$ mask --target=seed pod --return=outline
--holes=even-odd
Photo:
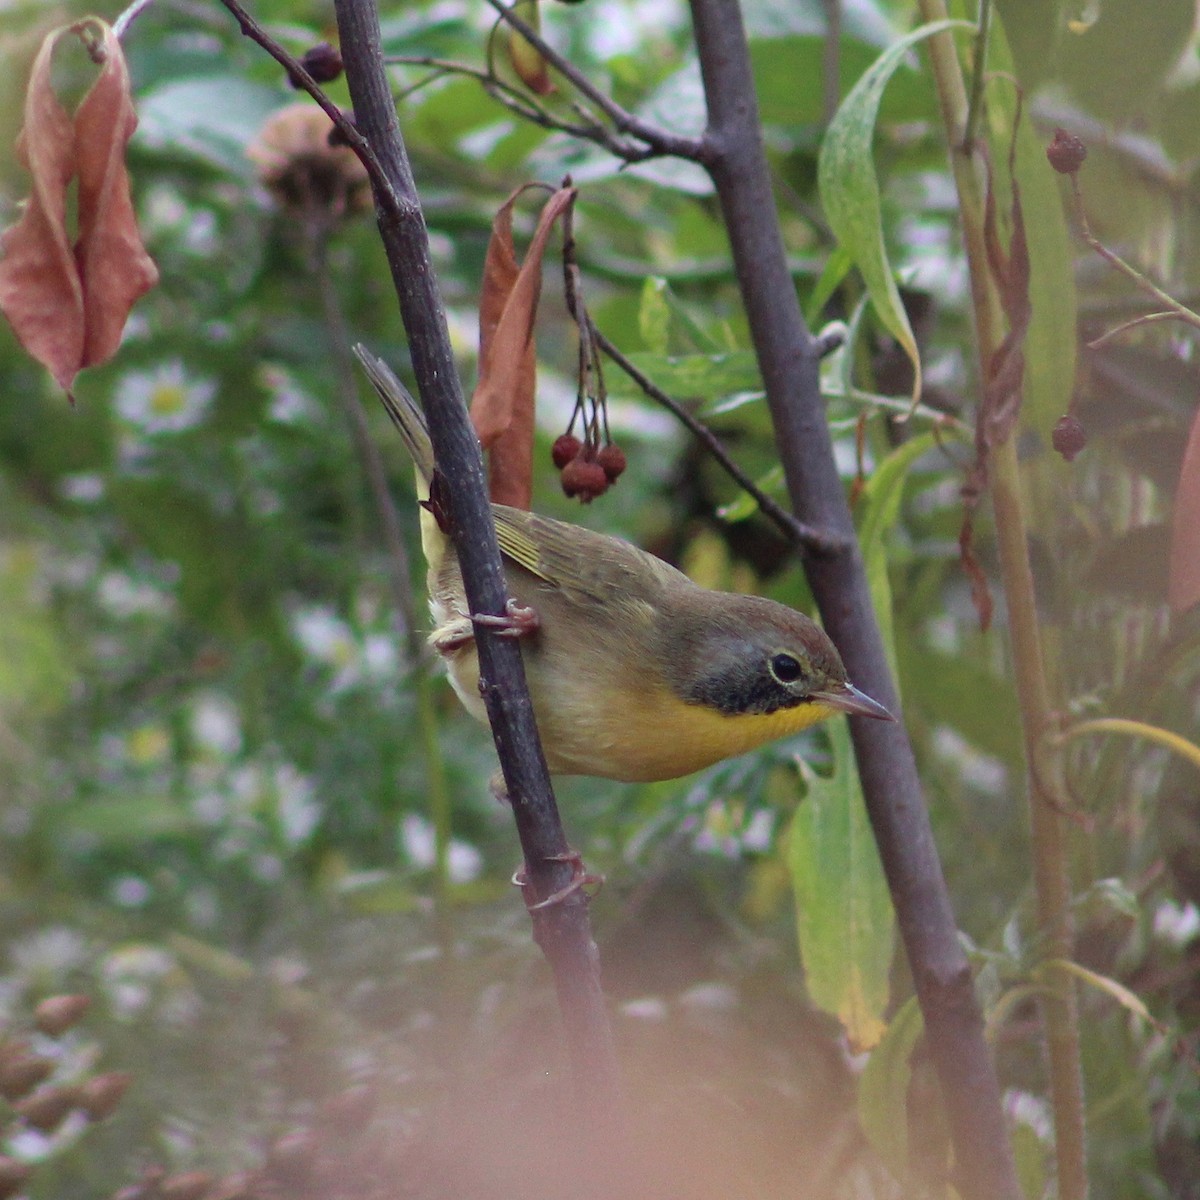
[[[1061,128],[1056,128],[1053,139],[1045,151],[1052,168],[1058,173],[1071,175],[1079,170],[1087,156],[1087,148],[1083,140]]]
[[[91,1121],[99,1121],[108,1117],[117,1107],[133,1080],[132,1074],[127,1072],[110,1072],[87,1080],[77,1088],[79,1105],[84,1110]]]
[[[77,1089],[70,1087],[52,1086],[41,1089],[15,1105],[15,1110],[28,1126],[47,1134],[56,1130],[71,1110],[78,1106],[79,1100]]]
[[[0,1154],[0,1200],[7,1200],[22,1190],[31,1173],[31,1167],[12,1158]]]
[[[22,1047],[15,1052],[0,1055],[0,1095],[10,1102],[19,1100],[30,1093],[53,1073],[54,1065],[52,1061],[30,1053]]]
[[[1068,462],[1072,462],[1087,444],[1086,432],[1082,424],[1074,414],[1069,413],[1059,418],[1052,432],[1052,446]]]
[[[48,998],[37,1005],[34,1011],[34,1019],[37,1029],[48,1036],[57,1037],[75,1025],[83,1016],[91,1005],[91,998],[86,995],[56,995]]]
[[[320,42],[306,51],[300,60],[301,64],[316,83],[326,83],[337,79],[343,71],[343,61],[339,49],[328,42]]]

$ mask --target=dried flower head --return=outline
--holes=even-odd
[[[258,177],[282,208],[291,213],[307,217],[321,216],[336,219],[347,214],[366,210],[371,202],[367,172],[355,153],[347,147],[330,145],[331,120],[322,110],[309,103],[298,103],[278,110],[269,117],[247,149],[247,157],[258,167]]]

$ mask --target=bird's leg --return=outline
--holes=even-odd
[[[546,861],[570,863],[573,873],[567,884],[542,900],[530,904],[526,897],[526,908],[531,913],[547,909],[563,902],[573,894],[586,888],[595,888],[597,892],[605,881],[604,876],[586,871],[582,857],[577,851],[569,850],[562,854],[549,856]],[[512,877],[513,884],[521,888],[523,893],[527,897],[526,889],[531,887],[526,868],[522,865]],[[595,891],[585,893],[589,900],[595,895]]]
[[[450,657],[474,641],[474,629],[470,618],[462,616],[446,622],[434,631],[429,640],[436,652],[444,657]]]
[[[472,614],[471,621],[475,624],[494,629],[498,636],[517,638],[529,636],[540,628],[540,618],[537,610],[532,607],[519,604],[516,600],[508,598],[504,615]]]

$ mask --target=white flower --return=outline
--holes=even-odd
[[[227,697],[214,692],[201,695],[195,702],[191,714],[191,727],[193,736],[199,745],[214,756],[229,757],[236,755],[243,745],[238,709]]]
[[[189,378],[181,361],[175,360],[149,371],[132,371],[122,377],[117,386],[115,400],[116,410],[123,419],[148,434],[177,433],[192,428],[204,419],[216,390],[213,380]]]

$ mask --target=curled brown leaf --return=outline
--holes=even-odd
[[[497,213],[487,255],[480,305],[480,376],[471,401],[471,416],[482,445],[489,451],[489,480],[491,500],[528,510],[532,496],[532,456],[536,379],[535,323],[541,288],[542,260],[553,225],[573,202],[577,190],[567,186],[556,191],[545,204],[523,263],[518,265],[512,235],[512,209],[524,188],[512,194]]]
[[[91,19],[50,32],[45,38],[33,65],[24,105],[24,125],[18,141],[18,157],[31,175],[31,195],[22,218],[0,236],[0,307],[25,350],[45,366],[68,394],[79,369],[106,361],[116,351],[131,305],[157,281],[157,270],[143,247],[136,225],[123,155],[136,124],[127,69],[119,42],[106,23]],[[60,105],[51,80],[53,54],[58,41],[67,34],[81,36],[101,70],[72,119]],[[72,178],[78,179],[78,231],[73,240],[67,225],[66,194]]]

